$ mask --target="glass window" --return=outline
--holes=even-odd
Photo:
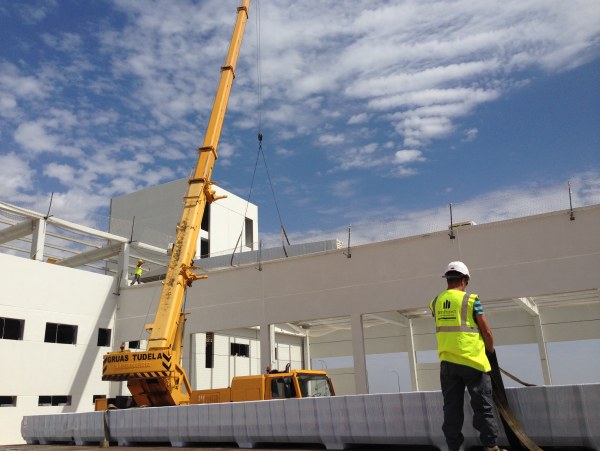
[[[0,407],[15,407],[17,403],[17,397],[15,396],[0,396]]]
[[[97,345],[100,346],[110,346],[111,340],[111,329],[109,329],[99,328],[98,333],[98,338]]]
[[[296,398],[296,392],[295,387],[291,377],[280,377],[272,379],[271,384],[271,396],[273,399],[284,398]]]
[[[247,357],[249,357],[249,344],[231,343],[231,348],[230,346],[232,356]]]
[[[0,339],[22,340],[23,338],[24,320],[18,319],[0,317]]]
[[[251,248],[249,249],[253,249],[254,238],[253,235],[253,220],[249,218],[245,218],[245,246]]]
[[[206,332],[205,349],[205,368],[214,368],[214,332]]]
[[[43,395],[39,396],[38,405],[41,406],[71,406],[71,396],[57,396]]]
[[[137,341],[129,341],[129,349],[140,349],[140,342],[139,340]]]
[[[331,396],[332,394],[330,390],[329,382],[326,376],[320,375],[298,374],[298,380],[302,397],[308,397]]]
[[[73,325],[68,325],[52,323],[46,323],[45,337],[44,341],[49,343],[53,343],[76,344],[77,335],[77,331],[78,327]]]

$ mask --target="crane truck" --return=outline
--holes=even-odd
[[[221,76],[203,144],[198,150],[199,154],[193,176],[189,179],[182,215],[177,227],[171,255],[154,321],[145,327],[150,333],[146,350],[133,352],[123,347],[119,350],[107,353],[103,358],[102,381],[126,381],[131,395],[129,406],[173,406],[189,404],[333,395],[333,385],[324,371],[295,370],[252,376],[234,377],[230,388],[215,390],[192,390],[186,373],[181,363],[185,318],[186,313],[182,311],[185,290],[196,280],[208,277],[196,273],[197,267],[193,264],[202,218],[206,205],[220,198],[215,193],[211,179],[212,172],[217,156],[218,143],[234,77],[237,60],[248,15],[250,0],[243,0],[237,10],[237,17],[226,60],[221,70]],[[97,399],[96,410],[107,410],[111,399]]]

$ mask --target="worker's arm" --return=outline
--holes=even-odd
[[[485,347],[487,352],[494,353],[494,343],[493,334],[489,325],[486,318],[485,313],[480,315],[475,315],[475,320],[477,323],[480,332],[484,341]]]

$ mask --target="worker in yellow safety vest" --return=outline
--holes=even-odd
[[[140,258],[140,260],[138,260],[136,268],[135,267],[134,277],[130,285],[131,286],[135,284],[136,282],[141,285],[141,276],[143,271],[142,266],[143,262]]]
[[[464,420],[463,409],[465,386],[468,390],[473,413],[473,426],[480,432],[480,439],[486,451],[502,451],[497,445],[498,429],[493,412],[492,388],[490,375],[491,367],[486,354],[486,350],[490,353],[494,353],[494,338],[477,294],[469,294],[465,292],[470,278],[469,270],[463,262],[453,261],[447,267],[443,277],[447,279],[447,289],[432,300],[429,305],[431,312],[435,319],[440,365],[440,380],[444,403],[443,411],[444,419],[442,428],[449,451],[461,451],[464,439],[462,428]]]

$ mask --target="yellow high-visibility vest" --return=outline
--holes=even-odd
[[[137,266],[139,267],[136,267],[135,271],[135,275],[139,275],[141,276],[143,271],[141,266]]]
[[[435,317],[436,325],[436,335],[438,343],[438,353],[440,360],[469,366],[483,372],[491,372],[491,367],[485,352],[485,344],[473,316],[473,308],[477,295],[469,294],[459,290],[451,289],[445,291],[432,300],[429,306]]]

